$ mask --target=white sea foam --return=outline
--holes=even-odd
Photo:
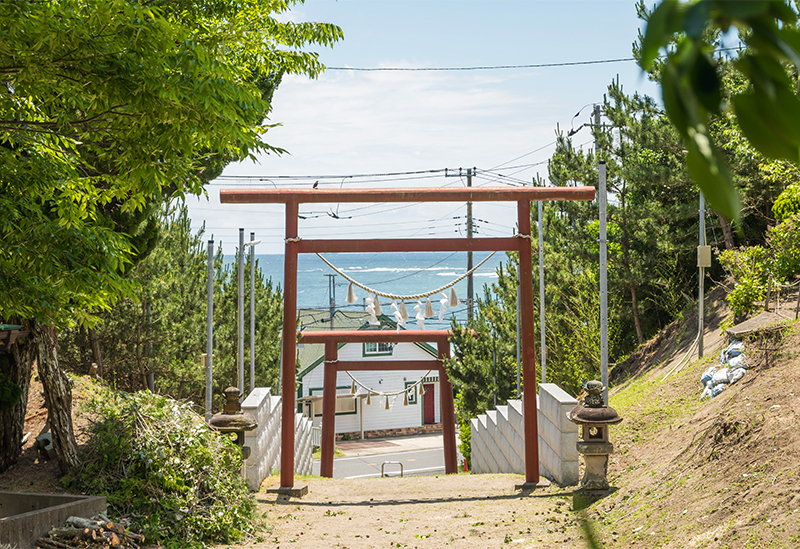
[[[397,272],[419,272],[421,275],[427,272],[443,270],[447,268],[443,267],[434,268],[418,267],[405,268],[393,267],[381,267],[365,268],[357,266],[351,267],[340,268],[341,271],[346,272],[353,272],[355,271],[363,273],[374,272],[388,272],[392,273]]]

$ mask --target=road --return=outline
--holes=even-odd
[[[382,464],[386,463],[384,470],[388,476],[399,476],[401,466],[395,462],[402,463],[404,476],[415,476],[444,474],[444,453],[442,448],[434,448],[430,449],[413,450],[389,453],[382,453],[334,458],[333,478],[357,478],[380,477]],[[319,460],[314,460],[312,467],[312,474],[319,475],[320,465]]]

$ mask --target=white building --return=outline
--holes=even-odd
[[[346,435],[352,438],[367,438],[441,431],[439,375],[435,368],[431,373],[423,370],[367,371],[347,372],[338,372],[335,429],[338,439]],[[298,374],[297,397],[302,413],[313,420],[314,426],[321,426],[324,367],[324,345],[304,345],[299,351],[301,369]],[[430,343],[347,343],[338,345],[338,358],[343,361],[434,360],[438,357],[436,348]],[[372,329],[395,330],[396,324],[386,316],[380,316],[381,327],[371,327],[361,314],[348,313],[348,317],[335,316],[335,329]],[[328,311],[301,311],[299,316],[306,330],[313,330],[315,325],[323,324],[320,329],[330,329],[330,316]],[[408,389],[408,404],[402,392],[396,396],[383,397],[374,393],[395,393]],[[353,378],[357,381],[358,394],[352,394]],[[365,387],[373,392],[368,400]],[[419,394],[419,384],[424,388],[424,395]],[[388,398],[389,410],[385,409]]]

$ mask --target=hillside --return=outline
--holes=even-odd
[[[617,492],[592,506],[591,514],[599,523],[601,536],[608,547],[639,547],[776,548],[800,546],[800,493],[797,488],[797,461],[800,456],[800,433],[797,429],[800,398],[800,322],[789,322],[783,330],[769,328],[748,338],[746,352],[753,364],[744,378],[710,401],[700,402],[700,375],[710,365],[719,361],[719,352],[724,344],[717,328],[706,335],[704,359],[691,361],[664,380],[665,374],[678,364],[692,342],[697,323],[696,316],[668,328],[667,333],[657,338],[626,366],[629,379],[613,388],[609,403],[626,419],[619,427],[612,428],[611,435],[617,452],[613,457],[608,471]],[[720,293],[708,297],[709,318],[719,320],[727,314]]]

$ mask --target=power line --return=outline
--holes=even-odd
[[[463,67],[344,67],[326,67],[326,70],[341,71],[382,72],[442,72],[496,70],[561,67],[604,64],[637,61],[635,57],[621,58],[600,60],[531,64],[507,65],[473,66]],[[741,45],[736,47],[720,48],[715,49],[714,52],[737,51],[741,51],[744,49]],[[663,58],[666,56],[662,55],[658,58]]]
[[[603,64],[636,61],[636,58],[623,58],[603,60],[532,64],[510,65],[477,66],[465,67],[380,67],[363,68],[355,67],[326,67],[326,70],[347,71],[378,72],[419,72],[472,71],[489,70],[510,69],[543,68],[588,65]]]
[[[411,171],[377,173],[334,175],[268,175],[239,176],[237,175],[221,175],[216,179],[260,179],[264,180],[275,179],[277,180],[330,179],[340,180],[358,178],[366,178],[389,177],[427,174],[446,173],[450,171],[454,172],[456,170],[445,168],[435,169]]]

